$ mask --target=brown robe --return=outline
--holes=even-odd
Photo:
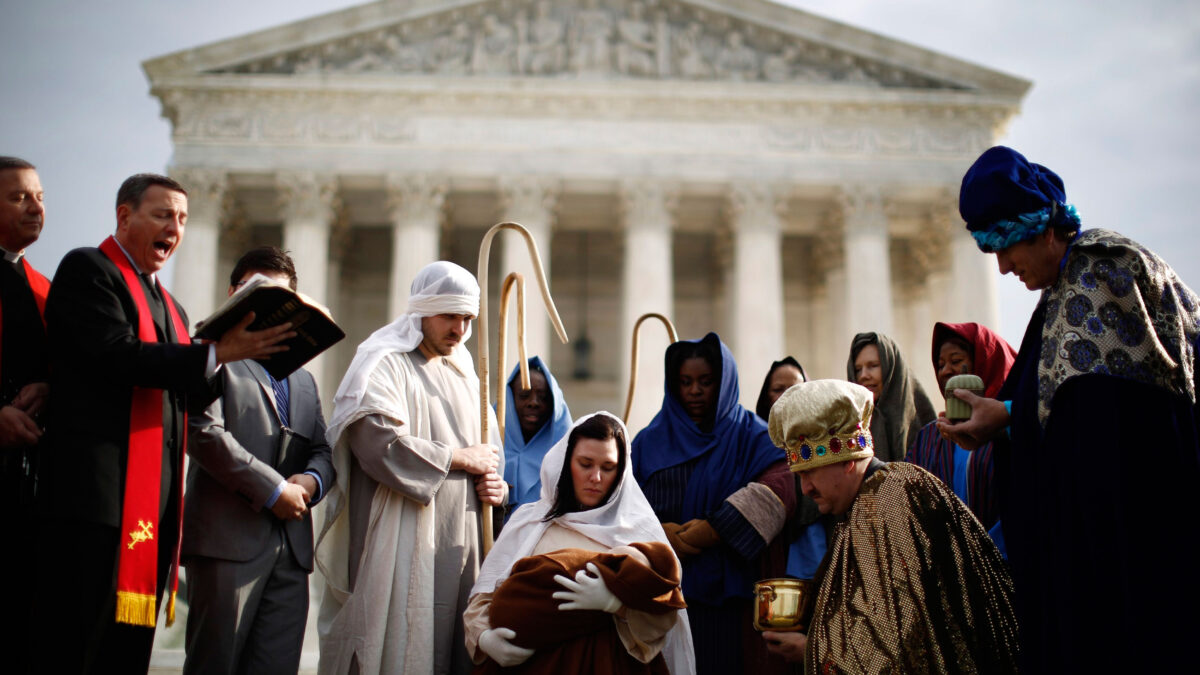
[[[622,601],[627,609],[654,614],[673,612],[686,607],[679,586],[679,570],[669,546],[661,543],[633,543],[650,560],[650,568],[627,555],[600,553],[574,548],[523,558],[514,565],[511,574],[494,592],[489,612],[491,626],[511,628],[516,634],[513,644],[537,650],[526,662],[511,668],[502,668],[489,658],[474,669],[476,674],[515,673],[557,675],[561,673],[668,674],[668,669],[661,653],[645,664],[630,655],[619,636],[614,621],[623,621],[622,617],[595,610],[562,611],[552,594],[563,588],[553,579],[557,575],[572,577],[589,562],[595,563],[608,589]]]

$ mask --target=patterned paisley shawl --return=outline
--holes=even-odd
[[[1044,292],[1045,319],[1038,367],[1039,421],[1046,426],[1055,392],[1070,377],[1090,373],[1106,374],[1150,384],[1196,400],[1194,357],[1200,329],[1200,300],[1162,259],[1136,242],[1114,232],[1097,229],[1082,232],[1072,244],[1057,282]]]

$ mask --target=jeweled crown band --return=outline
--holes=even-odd
[[[861,423],[852,432],[838,435],[833,435],[817,440],[800,436],[785,449],[788,461],[792,471],[803,471],[810,467],[829,463],[823,460],[828,456],[868,452],[873,453],[873,440],[869,430],[864,429]]]

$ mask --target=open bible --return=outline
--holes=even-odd
[[[260,330],[288,322],[297,335],[281,343],[289,349],[258,361],[276,380],[281,380],[322,352],[345,337],[345,333],[333,320],[327,308],[311,298],[265,276],[256,273],[207,318],[197,323],[195,338],[216,340],[253,310],[255,317],[248,330]]]

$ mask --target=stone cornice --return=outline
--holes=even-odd
[[[799,98],[817,101],[878,102],[934,102],[951,104],[1018,107],[1022,97],[1016,94],[949,89],[891,88],[866,88],[834,82],[818,83],[796,83],[677,81],[663,82],[643,80],[625,81],[522,78],[502,75],[467,78],[427,75],[399,78],[363,73],[324,77],[317,75],[294,76],[270,74],[245,75],[225,74],[173,76],[155,80],[150,93],[158,96],[177,91],[197,91],[314,93],[340,95],[397,95],[416,96],[424,94],[477,92],[500,96],[631,96],[639,98],[673,97],[683,94],[686,98],[779,99]]]
[[[336,89],[283,80],[255,82],[255,86],[222,86],[213,80],[196,86],[164,84],[153,91],[163,101],[163,114],[174,124],[176,135],[195,133],[187,129],[188,118],[236,115],[271,115],[279,124],[306,115],[325,115],[341,112],[398,120],[424,114],[477,116],[483,114],[500,117],[542,119],[549,118],[642,120],[775,121],[784,129],[804,120],[835,121],[844,124],[857,120],[873,123],[884,117],[894,120],[977,124],[993,132],[1018,112],[1018,101],[1005,97],[985,97],[957,92],[880,90],[862,91],[825,87],[774,87],[753,84],[737,90],[700,83],[686,83],[668,88],[571,83],[576,86],[515,88],[501,81],[452,84],[433,79],[427,82],[345,83]],[[287,129],[278,129],[286,137]]]

